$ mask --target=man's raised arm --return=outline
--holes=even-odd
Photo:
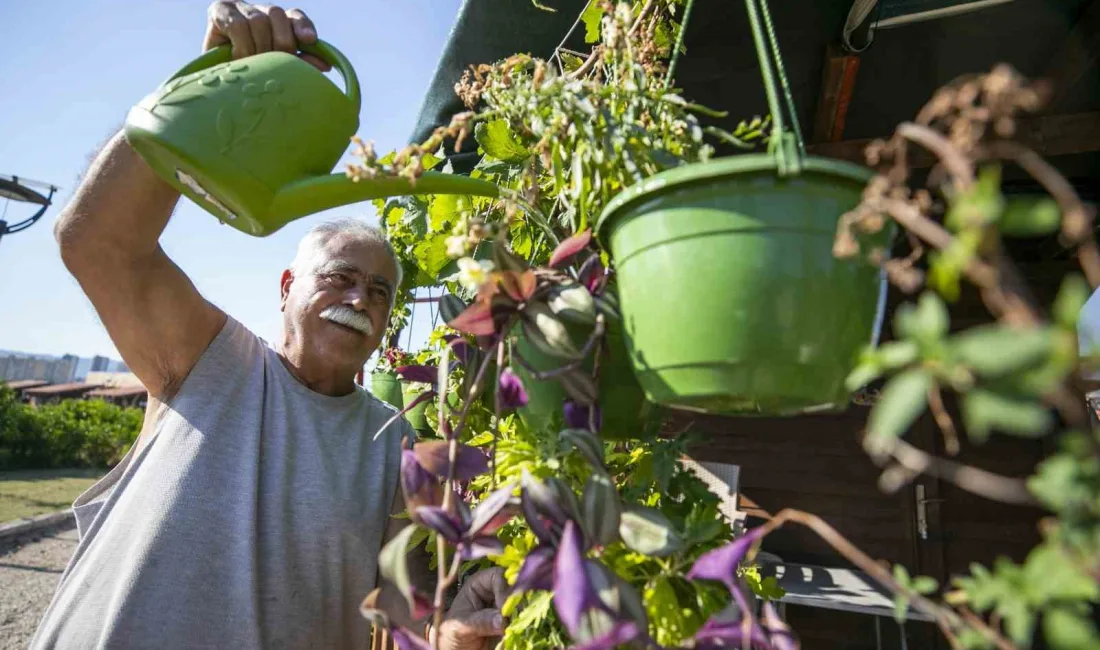
[[[119,133],[114,136],[94,160],[76,193],[59,218],[54,229],[64,263],[86,293],[124,360],[153,396],[163,399],[171,396],[224,324],[225,314],[203,299],[185,274],[166,255],[158,243],[180,195],[149,168]]]

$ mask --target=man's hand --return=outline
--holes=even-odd
[[[317,32],[311,20],[301,10],[295,9],[284,10],[280,7],[269,5],[255,5],[244,2],[218,1],[209,5],[207,27],[203,45],[204,51],[227,43],[231,44],[233,60],[268,51],[280,51],[295,54],[324,72],[331,67],[319,58],[299,51],[302,46],[313,44],[317,41]]]
[[[453,603],[441,627],[440,650],[489,650],[495,646],[504,630],[504,622],[500,610],[509,594],[502,567],[481,571],[468,578]],[[436,634],[434,628],[431,633]]]

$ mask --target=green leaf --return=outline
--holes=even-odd
[[[590,476],[585,486],[583,497],[583,519],[584,529],[593,543],[600,546],[605,546],[615,541],[618,537],[618,532],[621,508],[618,494],[609,477],[600,470]]]
[[[911,369],[898,374],[886,384],[879,400],[875,405],[869,417],[868,438],[889,439],[900,437],[924,411],[927,403],[927,395],[933,384],[932,377],[923,369]]]
[[[887,369],[894,369],[910,365],[919,358],[919,347],[914,341],[894,341],[881,344],[877,351],[877,356],[880,363]]]
[[[914,591],[922,595],[927,595],[935,592],[938,588],[938,581],[931,577],[927,576],[918,576],[913,579],[911,586]]]
[[[1001,377],[1042,363],[1051,353],[1053,341],[1050,330],[1033,328],[1024,329],[997,325],[989,325],[971,328],[953,338],[951,345],[960,362],[974,369],[977,373],[986,377]]]
[[[1034,198],[1010,198],[1006,203],[999,222],[1002,233],[1011,236],[1029,236],[1046,235],[1056,232],[1059,228],[1061,220],[1061,211],[1056,201],[1048,197]]]
[[[407,561],[410,542],[419,527],[414,525],[408,525],[403,529],[383,547],[379,555],[379,569],[383,577],[394,585],[406,600],[411,612],[414,607],[413,592],[413,586],[409,574]]]
[[[446,239],[449,235],[444,232],[422,240],[414,246],[413,251],[419,269],[424,275],[416,279],[415,286],[430,286],[437,283],[441,272],[451,260],[447,253]]]
[[[976,442],[982,442],[986,440],[993,429],[1018,436],[1031,437],[1043,434],[1052,424],[1052,416],[1044,406],[1031,399],[1001,393],[981,388],[975,388],[965,394],[963,405],[963,417],[968,436]]]
[[[1001,179],[1000,166],[991,164],[982,168],[974,185],[952,198],[945,217],[945,224],[954,232],[977,227],[992,223],[999,218],[1003,209],[1003,198],[1000,191]]]
[[[619,533],[627,547],[644,554],[658,557],[668,555],[677,551],[682,547],[682,542],[674,531],[670,522],[660,511],[650,508],[635,506],[622,512],[619,527]]]
[[[1064,277],[1058,294],[1052,306],[1052,315],[1058,324],[1067,329],[1076,329],[1080,314],[1091,293],[1088,285],[1080,273],[1071,273]]]
[[[590,0],[580,17],[585,26],[585,43],[596,43],[600,37],[600,27],[603,16],[600,0]]]
[[[1089,573],[1085,564],[1075,564],[1071,556],[1054,544],[1048,542],[1037,547],[1030,552],[1023,567],[1023,575],[1029,594],[1029,600],[1037,606],[1041,607],[1049,603],[1059,601],[1080,601],[1095,602],[1100,600],[1100,587]]]
[[[1058,607],[1045,612],[1043,622],[1044,637],[1051,650],[1095,650],[1100,647],[1100,637],[1095,624],[1089,617],[1065,607]]]
[[[507,122],[501,119],[492,121],[487,123],[483,122],[478,124],[475,129],[475,136],[477,141],[486,154],[503,161],[510,162],[522,161],[531,155],[530,151],[525,148],[516,138],[510,130]]]
[[[590,324],[595,323],[596,309],[594,301],[587,288],[579,284],[574,283],[567,285],[557,285],[552,289],[547,302],[550,311],[560,318],[570,321],[583,324]]]
[[[1047,458],[1038,465],[1036,473],[1028,478],[1028,488],[1044,505],[1057,512],[1082,504],[1088,504],[1092,497],[1081,463],[1070,454],[1060,453]]]
[[[945,305],[938,295],[930,291],[925,291],[920,297],[917,304],[908,303],[901,305],[898,309],[895,317],[894,326],[901,336],[923,342],[937,340],[947,333],[949,325],[949,316]]]
[[[572,447],[578,450],[593,467],[600,468],[604,466],[603,457],[603,447],[595,433],[586,429],[565,429],[558,434],[567,447]]]
[[[909,598],[901,594],[896,594],[894,600],[894,618],[899,623],[904,623],[907,617],[907,613],[909,604]]]
[[[876,358],[872,360],[863,361],[850,372],[845,381],[846,389],[850,392],[854,392],[878,378],[883,374],[884,369]]]

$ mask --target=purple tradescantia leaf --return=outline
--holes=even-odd
[[[600,259],[599,254],[594,254],[587,259],[578,272],[578,278],[581,284],[585,286],[590,292],[594,294],[598,292],[602,285],[605,277],[606,271]]]
[[[545,545],[540,545],[528,553],[512,588],[515,593],[532,590],[553,590],[553,580],[555,551],[552,547]]]
[[[771,649],[772,647],[762,628],[749,621],[717,622],[711,619],[699,629],[694,637],[694,650],[713,650],[744,647],[747,643],[751,643],[753,647]]]
[[[417,462],[428,471],[436,476],[443,478],[447,478],[449,466],[449,441],[427,441],[414,444],[414,452]],[[487,471],[488,467],[488,458],[480,449],[459,443],[456,458],[454,478],[459,481],[469,480]]]
[[[456,544],[462,539],[464,531],[461,523],[440,507],[434,506],[423,506],[416,509],[416,513],[422,524],[438,533],[451,543]]]
[[[430,365],[409,365],[396,368],[396,372],[398,376],[402,381],[434,384],[438,376],[438,370],[436,366]]]
[[[598,405],[588,406],[579,404],[571,400],[566,400],[563,405],[564,414],[564,418],[567,428],[584,429],[594,431],[599,431],[602,423],[602,415]],[[594,429],[590,424],[590,411],[595,408],[594,421]]]
[[[500,374],[499,390],[502,408],[507,409],[513,409],[525,406],[528,402],[528,396],[521,380],[510,368],[505,368]]]
[[[591,231],[587,229],[573,235],[560,243],[552,253],[548,265],[550,267],[557,267],[571,260],[574,256],[585,248],[591,240]]]
[[[639,630],[636,623],[629,621],[620,621],[614,625],[610,631],[596,639],[583,643],[571,646],[571,650],[609,650],[623,644],[629,643],[639,636]]]
[[[516,513],[513,508],[509,511],[509,505],[512,499],[513,485],[507,485],[493,492],[477,505],[472,514],[467,533],[468,537],[493,534]],[[498,521],[503,513],[508,516],[502,521]]]
[[[475,560],[491,555],[501,555],[504,551],[504,544],[494,536],[487,535],[470,538],[462,542],[458,547],[458,551],[462,559],[466,561]]]
[[[525,473],[522,480],[522,489],[521,505],[524,516],[530,528],[543,544],[556,544],[562,526],[564,526],[569,517],[555,490],[541,481]]]
[[[799,650],[799,644],[788,625],[781,619],[775,607],[773,602],[769,601],[764,604],[763,611],[763,624],[768,633],[772,646],[776,650]]]
[[[579,527],[574,521],[567,521],[564,527],[555,560],[554,573],[554,605],[560,619],[572,636],[576,636],[584,614],[591,609],[608,610],[591,582],[583,551],[583,538]]]
[[[431,650],[431,646],[428,641],[404,628],[400,627],[396,627],[389,630],[396,645],[399,650]]]
[[[416,494],[426,487],[436,483],[436,479],[417,462],[416,457],[412,450],[404,449],[402,453],[400,472],[401,473],[402,487],[406,495],[411,495]]]
[[[463,364],[469,366],[470,358],[474,352],[473,348],[465,338],[453,334],[444,336],[444,339],[450,347],[452,352],[457,360]]]
[[[703,579],[719,581],[723,583],[733,592],[739,591],[737,583],[736,572],[738,566],[752,545],[761,537],[762,529],[757,528],[749,531],[744,535],[731,543],[717,549],[708,552],[699,557],[686,576],[689,579]]]

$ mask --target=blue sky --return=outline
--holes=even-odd
[[[47,215],[30,229],[0,240],[0,348],[45,354],[118,355],[92,307],[60,261],[50,230],[61,208],[74,191],[91,154],[122,124],[129,109],[182,65],[200,53],[207,2],[199,0],[58,0],[12,4],[4,13],[0,29],[8,54],[0,59],[3,98],[0,105],[0,172],[53,183],[62,187]],[[294,0],[316,23],[320,37],[342,49],[356,68],[364,92],[359,134],[384,151],[404,145],[461,0]],[[279,330],[278,281],[301,236],[313,224],[326,217],[361,216],[376,220],[370,204],[357,204],[299,220],[267,238],[255,238],[219,224],[214,218],[183,198],[161,241],[164,248],[206,297],[266,339],[273,340]],[[422,305],[414,315],[413,345],[425,340],[431,317]],[[10,203],[6,218],[10,223],[30,214],[28,204]]]

